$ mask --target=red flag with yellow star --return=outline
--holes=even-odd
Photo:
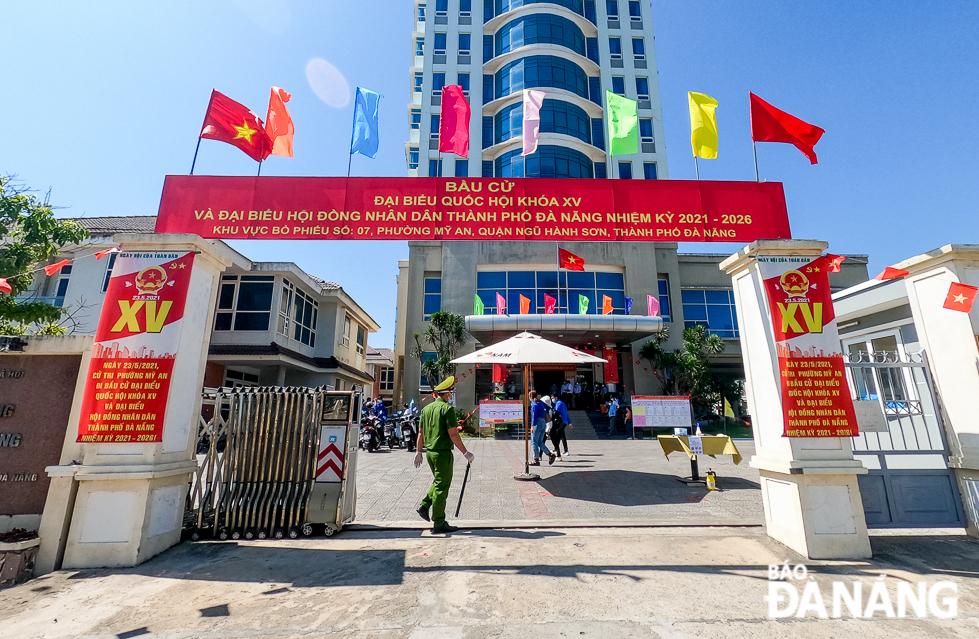
[[[260,162],[270,155],[273,146],[262,121],[254,112],[217,91],[213,89],[207,112],[199,138],[219,140],[236,146],[255,160]]]

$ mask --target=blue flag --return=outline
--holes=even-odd
[[[633,299],[629,297],[625,297],[625,313],[626,315],[630,314],[633,304]]]
[[[378,120],[378,111],[380,94],[365,88],[357,87],[353,120],[353,127],[350,154],[359,153],[367,157],[375,159],[379,145]]]

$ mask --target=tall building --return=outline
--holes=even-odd
[[[633,0],[484,0],[474,8],[472,0],[415,0],[414,61],[411,71],[412,100],[408,107],[410,137],[405,147],[409,176],[433,177],[668,179],[663,127],[649,3]],[[417,357],[410,355],[418,333],[424,358],[433,356],[423,338],[432,312],[443,310],[466,316],[467,331],[477,340],[464,347],[467,352],[528,330],[566,345],[613,355],[615,372],[593,365],[539,367],[530,383],[545,392],[571,378],[586,386],[617,380],[608,386],[623,396],[658,392],[654,375],[638,357],[639,348],[662,326],[671,329],[667,348],[679,348],[684,327],[701,324],[725,340],[725,352],[714,358],[715,369],[734,378],[744,378],[731,280],[717,268],[727,254],[678,254],[676,243],[630,242],[562,242],[560,246],[586,259],[585,273],[559,270],[555,242],[409,241],[409,258],[399,264],[394,370],[396,404],[431,391]],[[443,86],[461,84],[472,107],[469,159],[438,153],[439,118]],[[603,109],[605,89],[639,102],[640,154],[615,156],[610,168]],[[522,89],[545,90],[538,152],[522,158]],[[490,369],[459,370],[458,404],[471,407],[493,389]],[[866,256],[852,256],[832,279],[834,290],[867,280]],[[647,317],[647,295],[658,300],[660,321]],[[545,295],[558,299],[554,314],[544,314]],[[497,314],[497,293],[507,301],[508,316]],[[612,317],[602,314],[602,298],[612,298]],[[487,315],[474,315],[474,297],[481,298]],[[581,314],[578,301],[583,296],[589,301],[587,312]],[[521,297],[530,300],[529,309],[521,309]],[[626,299],[634,302],[627,314]]]
[[[405,148],[410,176],[489,177],[607,178],[609,170],[603,108],[605,89],[638,101],[641,153],[614,157],[613,177],[637,179],[667,178],[662,117],[649,4],[638,0],[482,0],[420,0],[415,0],[415,28],[412,45],[414,57],[410,75],[412,100],[408,107],[410,137]],[[469,159],[438,155],[438,133],[442,88],[453,83],[461,86],[472,108]],[[540,143],[537,153],[521,158],[522,90],[535,89],[547,92],[541,110]]]

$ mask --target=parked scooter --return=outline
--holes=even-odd
[[[414,452],[416,447],[417,437],[417,416],[410,413],[402,413],[400,417],[401,440],[409,452]]]
[[[382,437],[378,426],[377,419],[373,417],[369,417],[363,421],[361,426],[359,443],[360,447],[368,452],[373,452],[381,447]]]
[[[396,445],[401,449],[402,443],[396,432],[395,423],[393,419],[388,419],[383,424],[384,441],[388,444],[389,449],[393,449]]]

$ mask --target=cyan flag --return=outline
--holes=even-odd
[[[350,154],[359,153],[367,157],[374,159],[379,148],[378,113],[380,94],[365,88],[357,87],[353,120],[353,127]]]

